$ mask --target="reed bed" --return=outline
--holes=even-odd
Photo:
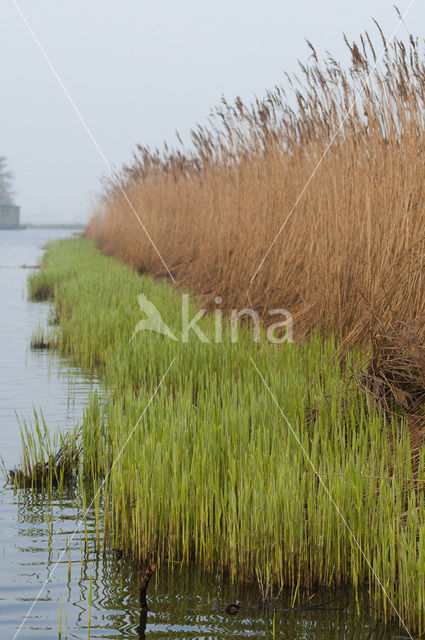
[[[295,598],[300,587],[336,584],[368,585],[371,605],[385,621],[395,616],[392,608],[341,520],[254,368],[251,357],[268,382],[279,403],[392,600],[411,629],[424,631],[425,510],[421,480],[424,476],[424,452],[418,451],[417,474],[413,475],[408,426],[400,411],[387,414],[352,382],[352,371],[366,371],[367,361],[357,350],[350,350],[342,362],[335,355],[339,341],[312,331],[308,339],[292,344],[262,346],[253,342],[250,327],[241,328],[238,343],[231,343],[229,327],[225,326],[222,344],[200,342],[193,335],[188,344],[146,331],[131,338],[141,314],[136,297],[143,292],[177,332],[181,301],[177,291],[164,282],[138,275],[128,266],[98,252],[87,238],[61,241],[48,250],[46,267],[32,276],[31,287],[39,287],[45,278],[54,284],[56,314],[59,320],[57,347],[61,353],[82,366],[97,369],[107,389],[106,401],[94,395],[87,408],[81,429],[81,474],[95,486],[105,477],[103,509],[94,509],[113,545],[136,559],[152,562],[196,562],[208,570],[220,570],[234,580],[257,580],[265,595],[276,595],[282,586],[292,587]],[[200,324],[208,336],[214,331],[214,317],[207,315]],[[173,359],[175,360],[146,412],[153,393]]]
[[[424,146],[425,72],[422,42],[412,36],[406,41],[387,42],[378,26],[375,35],[363,34],[357,43],[346,42],[353,62],[346,71],[329,53],[322,61],[309,43],[309,57],[296,77],[286,77],[285,82],[249,105],[238,98],[233,102],[224,100],[212,112],[209,122],[191,131],[192,147],[176,146],[153,150],[139,145],[131,162],[122,169],[120,183],[177,282],[209,301],[220,294],[225,308],[251,306],[260,311],[266,323],[269,309],[283,306],[293,314],[297,336],[319,327],[327,333],[363,341],[369,336],[364,326],[371,320],[408,322],[425,316],[424,248],[425,238]],[[141,272],[167,276],[164,266],[117,185],[109,182],[86,233],[106,252],[126,261]],[[375,62],[387,44],[388,48],[376,67]],[[422,321],[421,337],[425,336],[425,326]]]

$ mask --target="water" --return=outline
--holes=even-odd
[[[290,594],[281,594],[278,601],[265,607],[258,605],[258,591],[255,586],[231,585],[221,575],[206,575],[195,567],[185,568],[176,565],[158,570],[148,589],[150,612],[141,615],[138,605],[138,587],[145,570],[121,557],[119,550],[96,551],[94,544],[96,535],[93,514],[88,514],[87,523],[88,553],[84,545],[84,527],[74,533],[81,513],[75,488],[53,496],[53,500],[23,490],[15,492],[9,485],[0,487],[0,638],[43,639],[62,637],[84,639],[89,638],[212,639],[248,637],[315,640],[334,639],[358,640],[394,638],[405,634],[372,621],[364,592],[357,608],[350,590],[337,591],[316,590],[310,604],[332,601],[325,605],[326,610],[291,610]],[[0,231],[0,452],[8,469],[18,463],[20,451],[18,420],[31,422],[34,410],[42,411],[48,427],[53,431],[59,426],[63,430],[72,429],[82,417],[85,403],[98,381],[57,356],[41,351],[32,352],[29,347],[31,335],[38,325],[45,325],[49,309],[48,303],[32,303],[26,299],[26,281],[29,271],[20,267],[36,265],[42,254],[41,247],[46,241],[73,233],[64,231],[27,229],[22,231]],[[237,601],[240,609],[233,615],[225,610],[228,605]],[[70,554],[65,549],[72,537]]]

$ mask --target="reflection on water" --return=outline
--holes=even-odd
[[[50,303],[34,303],[27,300],[26,292],[29,270],[21,265],[36,265],[42,254],[41,246],[55,237],[72,234],[72,232],[41,229],[0,230],[0,419],[1,438],[0,452],[8,468],[17,463],[20,445],[16,414],[20,420],[31,420],[34,408],[38,411],[41,407],[48,426],[54,429],[59,426],[63,429],[72,428],[82,415],[82,410],[91,388],[92,380],[56,356],[44,351],[33,352],[29,347],[32,333],[38,325],[45,326]]]
[[[88,514],[86,521],[88,546],[86,551],[84,527],[72,538],[81,513],[76,487],[53,495],[52,503],[46,497],[6,486],[0,489],[0,637],[12,639],[44,583],[48,581],[18,637],[22,640],[40,638],[58,638],[60,628],[62,638],[87,639],[90,615],[90,637],[102,639],[117,638],[180,639],[261,638],[320,640],[377,640],[397,637],[397,632],[371,622],[365,592],[357,608],[351,592],[318,590],[310,604],[328,601],[327,610],[291,610],[289,594],[281,594],[279,601],[264,608],[258,604],[258,592],[255,586],[232,585],[221,575],[206,575],[195,567],[185,568],[175,565],[158,569],[149,586],[148,597],[150,608],[148,612],[140,612],[138,586],[144,573],[144,567],[135,566],[115,551],[96,551],[96,534],[93,514]],[[82,417],[83,409],[96,381],[54,355],[29,350],[30,338],[35,327],[46,322],[48,304],[27,302],[25,293],[28,270],[20,268],[23,264],[35,265],[41,254],[40,246],[48,240],[67,233],[50,230],[27,230],[23,231],[0,231],[0,451],[8,468],[18,463],[20,446],[17,418],[30,421],[34,409],[42,409],[47,425],[52,429],[73,427]],[[240,608],[236,614],[226,613],[226,606],[237,602]],[[69,551],[63,553],[72,537]]]
[[[177,565],[160,568],[153,577],[148,592],[150,611],[140,614],[138,587],[144,574],[144,567],[133,565],[116,550],[105,553],[95,551],[95,524],[93,515],[86,520],[89,549],[86,553],[83,530],[73,539],[70,555],[64,554],[22,632],[21,638],[45,638],[58,636],[59,612],[62,606],[62,637],[66,637],[66,625],[69,638],[87,638],[90,583],[92,588],[91,623],[90,638],[146,638],[150,639],[191,638],[261,638],[359,640],[393,638],[395,634],[369,622],[367,600],[359,603],[360,617],[358,617],[351,591],[341,590],[336,593],[321,589],[314,592],[315,596],[305,606],[327,602],[326,611],[319,609],[291,611],[289,594],[282,594],[278,601],[265,607],[258,604],[258,591],[255,586],[233,585],[219,575],[206,575],[194,566],[188,569]],[[8,563],[15,568],[15,577],[9,592],[9,601],[14,600],[15,606],[7,606],[10,624],[24,605],[29,607],[37,591],[37,586],[46,580],[74,531],[76,519],[80,514],[75,492],[54,496],[51,505],[48,499],[22,491],[16,495],[16,538],[13,550],[8,550]],[[234,615],[225,611],[229,603],[239,603],[239,611]],[[47,514],[54,521],[50,529],[47,524]]]

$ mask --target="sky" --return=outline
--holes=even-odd
[[[130,159],[137,143],[159,146],[165,141],[176,143],[176,129],[186,141],[191,127],[206,122],[210,110],[223,95],[230,99],[238,95],[247,101],[280,83],[285,86],[284,72],[296,72],[299,60],[306,61],[309,55],[305,39],[311,40],[320,53],[328,51],[347,64],[348,58],[342,34],[354,41],[362,31],[376,32],[372,17],[380,23],[389,38],[399,22],[391,1],[301,0],[294,2],[280,0],[178,0],[0,0],[0,155],[6,155],[16,176],[15,189],[23,223],[87,223],[101,185],[102,176],[108,175],[108,164],[117,168]],[[421,38],[425,36],[425,0],[415,0],[396,36],[405,38],[408,30]],[[411,0],[398,0],[397,6],[403,14]],[[60,80],[54,74],[45,56],[50,60]],[[83,119],[76,116],[71,100]],[[28,25],[18,11],[19,6]]]

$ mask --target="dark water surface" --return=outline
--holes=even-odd
[[[2,481],[0,487],[0,639],[88,638],[211,639],[243,637],[318,640],[333,639],[346,640],[386,639],[407,636],[373,621],[367,603],[366,590],[357,606],[351,591],[316,591],[311,604],[332,600],[325,607],[329,610],[291,611],[290,594],[281,594],[278,602],[266,607],[258,606],[258,591],[256,587],[231,585],[219,575],[207,576],[195,568],[187,569],[176,565],[158,570],[149,587],[150,612],[142,616],[138,609],[138,586],[144,570],[131,564],[116,551],[96,552],[93,543],[95,536],[93,514],[87,514],[89,553],[83,547],[84,529],[73,535],[81,513],[76,489],[54,495],[53,500],[22,490],[16,492]],[[32,352],[29,347],[31,335],[38,325],[45,326],[49,308],[48,303],[31,303],[26,298],[26,279],[30,272],[21,265],[36,265],[42,254],[41,247],[47,240],[73,233],[64,231],[28,229],[20,231],[0,231],[0,452],[8,469],[18,463],[20,452],[19,421],[32,422],[34,409],[42,412],[50,430],[72,428],[81,420],[85,403],[98,382],[58,357],[42,351]],[[234,616],[226,612],[226,606],[239,602],[239,610]],[[72,537],[71,550],[61,555]],[[20,630],[20,625],[32,606],[28,617]]]

